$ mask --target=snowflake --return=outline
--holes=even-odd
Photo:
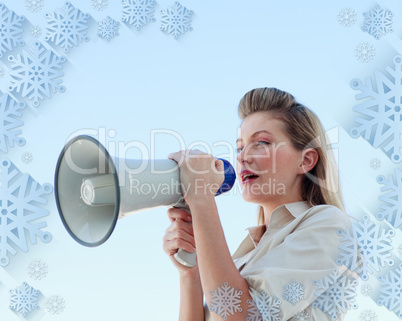
[[[268,296],[268,294],[264,291],[261,292],[261,294],[257,293],[253,291],[249,294],[251,294],[256,305],[259,311],[263,321],[280,321],[281,319],[279,315],[280,311],[279,307],[281,303],[281,300],[277,300],[273,298]]]
[[[5,75],[5,68],[2,66],[0,66],[0,78],[3,78]]]
[[[382,9],[378,4],[374,9],[367,13],[363,14],[365,18],[363,29],[365,31],[376,38],[377,40],[388,33],[393,32],[392,21],[393,13],[387,10]]]
[[[382,212],[377,213],[376,217],[379,221],[386,219],[390,224],[396,228],[401,227],[402,223],[402,172],[396,168],[394,169],[395,176],[395,180],[391,173],[388,177],[388,181],[385,177],[381,175],[377,177],[377,182],[384,185],[381,188],[381,192],[387,192],[384,194],[379,196],[379,200],[385,202],[380,207]]]
[[[353,107],[353,110],[364,115],[364,118],[356,118],[355,121],[360,125],[350,130],[350,135],[354,138],[362,136],[375,148],[379,147],[396,163],[401,161],[402,139],[402,125],[401,127],[402,114],[402,56],[396,55],[393,60],[395,68],[387,67],[386,71],[392,76],[389,78],[381,72],[376,69],[375,74],[376,87],[374,89],[370,78],[366,78],[366,85],[363,85],[362,81],[354,78],[351,82],[351,87],[356,90],[362,91],[354,97],[359,100],[370,98]]]
[[[13,11],[8,10],[4,4],[0,3],[0,54],[0,58],[2,58],[4,52],[13,50],[14,47],[24,45],[24,41],[21,40],[23,30],[22,27],[22,22],[26,20],[24,16],[19,16]]]
[[[26,282],[22,282],[24,283],[18,288],[14,290],[10,290],[10,295],[11,299],[9,308],[13,310],[21,313],[24,317],[34,309],[39,309],[38,302],[38,296],[40,292],[27,284]]]
[[[65,307],[65,302],[63,298],[57,295],[52,295],[51,297],[47,298],[46,303],[46,310],[51,313],[55,315],[55,314],[59,314],[62,313]]]
[[[391,270],[388,274],[383,277],[377,277],[381,283],[379,291],[381,293],[380,298],[377,302],[378,305],[384,305],[388,310],[393,311],[400,318],[402,318],[402,264],[400,264],[398,269],[395,270]]]
[[[329,314],[333,320],[337,320],[338,314],[345,313],[352,308],[356,309],[358,304],[355,304],[356,288],[358,283],[356,280],[340,275],[335,268],[329,276],[324,276],[324,278],[319,281],[315,280],[313,282],[316,288],[315,296],[318,296],[312,304],[313,308],[319,308],[325,313]]]
[[[21,109],[22,110],[26,108],[26,104],[23,102],[18,103],[7,94],[2,94],[0,97],[0,150],[4,153],[8,153],[8,147],[14,147],[14,141],[17,145],[22,146],[26,143],[25,139],[19,136],[22,132],[21,130],[16,128],[23,126],[24,122],[20,119],[22,115]]]
[[[356,19],[357,16],[355,11],[353,9],[349,8],[343,8],[338,14],[338,20],[339,24],[345,27],[349,27],[355,23]]]
[[[118,35],[118,33],[119,23],[113,19],[108,16],[107,18],[99,22],[98,23],[98,36],[99,36],[107,40],[109,40],[114,37]]]
[[[209,310],[214,312],[219,315],[225,320],[231,315],[232,315],[236,312],[240,312],[243,310],[240,306],[241,301],[240,296],[242,295],[242,291],[237,291],[229,286],[226,281],[223,286],[219,288],[215,291],[209,291],[212,296],[211,301],[211,305]]]
[[[359,319],[361,321],[376,321],[378,320],[377,316],[375,312],[370,310],[365,310],[360,314]]]
[[[370,167],[374,170],[376,170],[380,168],[381,166],[381,161],[377,158],[372,158],[374,159],[370,160]]]
[[[108,0],[92,0],[92,7],[97,10],[100,11],[102,11],[107,8],[109,3],[108,4]]]
[[[62,71],[62,64],[66,61],[65,57],[59,57],[50,50],[48,50],[39,42],[35,42],[34,47],[30,50],[23,50],[23,55],[17,55],[17,57],[9,56],[9,61],[14,64],[12,65],[10,74],[12,78],[9,88],[9,92],[15,90],[18,92],[22,92],[22,97],[28,97],[28,99],[33,100],[33,105],[37,108],[45,96],[51,99],[52,93],[61,92],[62,94],[65,90],[65,86],[61,85],[62,81],[61,77],[65,74]]]
[[[303,311],[298,313],[289,320],[291,321],[309,321],[311,320],[311,316],[307,312]]]
[[[89,37],[86,36],[88,27],[87,23],[90,16],[81,12],[68,2],[65,2],[64,7],[57,9],[52,13],[48,13],[44,16],[48,20],[47,33],[44,40],[53,42],[57,46],[61,46],[66,54],[68,53],[73,45],[78,46],[81,41],[89,41]]]
[[[368,284],[364,284],[361,288],[361,292],[363,296],[370,296],[373,292],[373,288],[372,286]]]
[[[40,260],[33,260],[29,265],[27,271],[28,269],[28,273],[32,279],[36,280],[40,280],[46,276],[48,272],[48,267],[46,263]]]
[[[399,257],[402,257],[402,244],[400,244],[398,248],[398,253]]]
[[[182,6],[179,2],[175,2],[174,6],[171,7],[165,10],[161,10],[161,25],[160,30],[168,33],[172,35],[176,40],[187,31],[192,31],[192,26],[191,26],[193,11],[186,8]]]
[[[41,37],[39,36],[42,34],[42,30],[40,26],[32,26],[30,29],[30,35],[35,38]]]
[[[123,17],[122,15],[122,20],[132,25],[138,30],[139,30],[145,25],[151,22],[155,22],[154,13],[154,9],[156,2],[155,0],[122,0],[123,9],[122,11]]]
[[[23,163],[27,164],[31,163],[33,159],[33,155],[29,152],[26,152],[22,154],[21,159]]]
[[[363,43],[358,44],[355,49],[355,55],[356,59],[362,62],[368,62],[373,59],[373,58],[375,55],[375,47],[367,42],[363,42]]]
[[[246,321],[263,321],[262,317],[257,307],[254,302],[255,301],[249,300],[247,300],[248,306],[248,315],[246,319]]]
[[[25,0],[26,6],[29,11],[34,13],[42,9],[43,7],[43,0]]]
[[[353,223],[351,231],[351,229],[344,231],[340,228],[336,233],[341,236],[339,248],[340,250],[340,258],[336,261],[338,265],[344,264],[352,271],[356,271],[364,281],[368,280],[370,274],[374,271],[379,272],[380,268],[386,265],[392,266],[394,262],[391,258],[391,252],[392,248],[391,243],[391,238],[396,234],[392,229],[385,231],[377,224],[371,222],[369,216],[365,215],[362,222]]]
[[[41,186],[29,175],[20,173],[13,163],[7,159],[3,159],[0,163],[0,210],[0,266],[6,266],[9,262],[8,254],[15,255],[17,247],[24,252],[28,252],[28,236],[31,244],[36,244],[38,236],[44,243],[50,242],[52,238],[51,233],[42,231],[47,225],[45,221],[37,221],[37,220],[49,215],[49,211],[40,206],[47,203],[46,195],[52,193],[52,187],[49,183]]]
[[[285,286],[284,285],[285,291],[284,296],[283,298],[288,301],[293,305],[294,305],[301,300],[304,300],[304,286],[297,283],[298,282],[292,281],[289,285]]]

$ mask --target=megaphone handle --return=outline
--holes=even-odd
[[[196,264],[196,252],[191,253],[182,249],[179,249],[174,255],[174,257],[178,262],[187,267],[194,267]],[[183,204],[183,205],[180,204],[173,207],[183,209],[191,215],[190,209],[189,208],[187,204]]]

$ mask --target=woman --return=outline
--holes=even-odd
[[[234,320],[296,320],[340,320],[353,303],[353,294],[342,296],[342,284],[355,284],[347,268],[336,264],[339,241],[338,230],[351,228],[350,220],[343,210],[343,200],[336,181],[337,173],[331,149],[327,150],[324,130],[317,116],[310,110],[295,101],[292,95],[274,88],[259,88],[250,91],[241,99],[238,111],[242,120],[240,135],[237,141],[237,170],[242,189],[242,195],[245,201],[259,204],[258,226],[248,230],[249,234],[232,257],[229,252],[219,218],[214,196],[223,181],[222,162],[198,151],[181,151],[168,156],[179,163],[182,183],[186,190],[185,200],[191,209],[192,216],[179,209],[168,209],[168,215],[171,223],[164,237],[164,249],[180,273],[180,320]],[[197,251],[197,265],[191,269],[176,262],[173,256],[179,248],[192,252]]]

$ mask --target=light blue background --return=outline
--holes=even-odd
[[[42,102],[38,108],[28,106],[23,115],[22,135],[27,141],[25,146],[12,148],[7,155],[22,172],[29,172],[38,183],[53,183],[55,165],[60,151],[70,136],[100,128],[116,131],[116,136],[110,141],[121,142],[140,141],[151,151],[151,130],[170,129],[182,137],[186,148],[202,142],[208,145],[215,156],[227,157],[235,165],[235,155],[228,156],[229,149],[215,144],[226,141],[234,148],[239,122],[236,105],[245,92],[256,87],[273,86],[290,92],[319,115],[327,129],[335,128],[342,184],[349,213],[358,217],[365,211],[375,215],[379,209],[380,185],[376,183],[377,174],[389,175],[396,166],[379,150],[375,150],[363,138],[351,139],[348,132],[354,123],[355,91],[350,88],[350,79],[371,77],[375,68],[382,70],[392,63],[393,55],[402,52],[402,2],[395,0],[384,0],[378,4],[394,13],[393,25],[395,31],[378,40],[362,31],[363,13],[375,8],[375,1],[319,1],[315,0],[295,1],[284,0],[212,1],[181,0],[181,4],[194,11],[192,26],[194,30],[176,40],[160,31],[160,10],[172,5],[174,1],[158,0],[155,12],[156,22],[145,26],[139,33],[121,22],[118,36],[107,42],[97,36],[97,22],[109,16],[120,22],[121,5],[119,0],[109,0],[109,8],[99,12],[92,8],[90,0],[71,1],[75,7],[90,15],[89,41],[72,48],[66,56],[63,81],[66,91]],[[31,245],[28,253],[18,252],[7,267],[0,269],[0,320],[14,321],[23,318],[9,309],[9,291],[25,281],[42,293],[39,303],[42,309],[27,316],[27,320],[174,320],[178,318],[179,298],[178,275],[162,249],[162,237],[169,224],[165,208],[142,212],[119,221],[113,235],[105,244],[97,248],[86,248],[74,242],[62,226],[52,195],[47,206],[51,214],[46,220],[53,238],[52,243]],[[237,186],[232,192],[216,199],[229,248],[233,252],[247,233],[243,229],[256,224],[256,206],[243,202]],[[62,0],[45,0],[44,8],[36,13],[28,12],[24,0],[4,0],[3,4],[20,15],[25,15],[24,31],[25,49],[31,47],[35,39],[29,35],[29,25],[40,25],[45,35],[46,22],[44,14],[64,5]],[[381,320],[397,320],[396,315],[359,293],[357,300],[360,309],[348,313],[346,320],[356,320],[363,309],[374,309]],[[163,158],[182,147],[174,136],[160,133],[156,138],[154,153],[156,158]],[[377,51],[374,59],[367,63],[358,62],[354,55],[354,48],[364,40],[374,45]],[[33,259],[41,259],[48,264],[48,276],[41,280],[32,280],[27,273],[27,267]],[[55,316],[45,311],[45,298],[57,293],[65,299],[66,307],[63,313]],[[347,29],[337,22],[338,11],[349,6],[357,12],[357,22]],[[402,239],[401,231],[397,230],[393,240],[395,267],[399,262],[397,249]],[[7,74],[0,81],[0,90],[5,94],[11,77]],[[368,166],[372,158],[381,159],[382,167],[375,171]],[[25,151],[33,154],[33,162],[27,165],[20,160]],[[132,149],[127,157],[139,157],[139,153]],[[2,60],[7,72],[9,68],[5,53]],[[52,47],[57,54],[64,54],[60,48]],[[371,277],[373,286],[378,286],[378,281]]]

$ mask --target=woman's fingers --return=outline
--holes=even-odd
[[[178,249],[182,249],[191,252],[195,252],[195,243],[193,229],[190,223],[191,221],[191,215],[183,209],[173,208],[168,209],[168,216],[171,223],[167,229],[163,238],[163,246],[164,250],[167,254],[172,255],[177,252]]]
[[[167,212],[169,220],[172,222],[173,222],[178,219],[179,219],[186,222],[191,222],[192,220],[191,215],[185,210],[177,208],[169,208]]]
[[[171,240],[164,240],[163,247],[164,251],[169,255],[173,255],[180,249],[184,250],[191,253],[196,251],[195,246],[189,241],[184,240],[184,239],[175,238]]]
[[[169,233],[171,233],[177,231],[182,231],[192,236],[194,236],[193,229],[191,225],[179,219],[173,221],[170,225],[166,230],[166,234]]]
[[[191,252],[195,252],[195,243],[194,236],[188,233],[182,229],[175,229],[166,233],[163,239],[163,246],[164,250],[167,254],[172,255],[177,252],[178,249],[182,249]]]

